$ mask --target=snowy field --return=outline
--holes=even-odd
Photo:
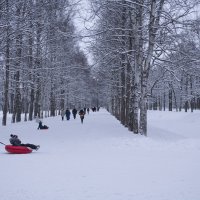
[[[200,111],[193,112],[195,113],[150,111],[148,115],[148,137],[133,134],[125,128],[112,116],[103,109],[98,112],[87,114],[83,125],[79,118],[62,121],[60,116],[47,118],[43,119],[43,123],[49,126],[50,130],[37,130],[38,125],[35,121],[10,124],[10,119],[8,126],[4,127],[0,125],[0,141],[7,144],[9,139],[9,134],[17,134],[23,143],[29,143],[38,144],[42,147],[33,153],[20,155],[6,153],[3,145],[0,146],[0,200],[200,200]],[[2,122],[2,115],[0,119]]]

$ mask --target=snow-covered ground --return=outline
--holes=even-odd
[[[140,135],[134,135],[125,128],[112,116],[106,111],[102,109],[99,112],[91,113],[85,117],[84,125],[81,123],[79,118],[62,121],[60,116],[47,118],[43,119],[43,123],[49,126],[50,130],[37,130],[38,125],[35,121],[10,124],[5,127],[0,126],[0,141],[4,143],[8,143],[10,134],[17,134],[23,143],[29,143],[38,144],[42,147],[37,151],[30,154],[7,154],[2,144],[0,147],[0,199],[3,200],[108,200],[200,200],[200,194],[200,111],[195,111],[194,113],[149,111],[148,116],[148,137],[144,137]]]

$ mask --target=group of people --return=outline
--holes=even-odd
[[[11,134],[10,137],[10,143],[14,146],[23,146],[28,147],[32,149],[37,151],[40,147],[39,145],[29,144],[30,143],[23,144],[20,139],[19,139],[17,135],[15,135]],[[89,115],[90,108],[86,108],[82,109],[78,112],[76,108],[73,108],[72,110],[73,118],[76,119],[77,112],[79,114],[81,121],[81,123],[83,123],[84,117],[86,113],[86,111]],[[70,116],[71,114],[70,109],[67,108],[66,111],[62,110],[61,113],[62,120],[64,120],[64,116],[66,116],[66,119],[69,120],[70,120]],[[42,125],[42,121],[38,119],[39,120],[35,119],[37,120],[35,121],[39,123],[38,128],[39,129],[48,129],[49,127],[45,125]],[[92,108],[91,108],[94,113],[96,110],[99,111],[99,108],[94,107]]]
[[[73,118],[76,119],[77,112],[79,114],[81,121],[81,123],[83,123],[84,117],[87,111],[88,115],[90,111],[90,109],[90,108],[83,107],[85,108],[82,109],[78,112],[76,108],[73,108],[72,111]],[[61,117],[63,122],[65,115],[66,117],[67,118],[65,119],[70,120],[70,118],[71,112],[69,108],[65,109],[67,110],[62,109],[61,112]],[[100,107],[92,107],[91,110],[94,112],[99,111]]]
[[[76,119],[77,112],[79,114],[81,121],[81,123],[83,123],[84,117],[86,113],[86,109],[89,115],[89,108],[85,109],[87,108],[82,109],[78,112],[79,111],[75,108],[73,108],[72,111],[73,118]],[[70,109],[67,108],[66,111],[63,109],[61,111],[61,117],[63,122],[65,115],[66,117],[67,118],[65,119],[70,120],[70,117],[71,113]]]
[[[40,147],[40,145],[36,145],[28,143],[24,144],[22,143],[20,139],[19,139],[17,135],[12,134],[11,133],[10,138],[9,140],[11,145],[16,146],[22,146],[30,148],[37,151]],[[40,118],[36,117],[36,122],[37,122],[39,123],[38,128],[39,129],[48,129],[49,127],[45,125],[42,125],[42,121],[38,119]]]
[[[93,107],[91,108],[93,112],[99,111],[100,107]]]
[[[36,145],[28,143],[24,144],[22,143],[20,139],[19,139],[17,135],[12,134],[11,133],[10,138],[9,140],[11,145],[16,146],[22,146],[30,148],[37,151],[40,147],[40,145]],[[36,117],[36,121],[39,125],[38,124],[38,129],[48,129],[49,127],[45,125],[42,125],[42,121],[38,118],[40,117]]]

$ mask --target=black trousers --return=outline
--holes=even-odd
[[[81,123],[83,123],[84,116],[79,117],[81,118]]]
[[[37,146],[36,145],[27,143],[28,144],[22,144],[19,146],[23,146],[30,147],[32,149],[37,149]]]

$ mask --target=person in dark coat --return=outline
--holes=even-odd
[[[96,107],[93,107],[92,110],[94,112],[96,112]]]
[[[84,107],[84,111],[86,114],[86,107]]]
[[[90,108],[87,108],[87,112],[89,115]]]
[[[38,129],[48,129],[49,127],[45,125],[42,125],[42,121],[39,121],[39,124]]]
[[[72,111],[72,113],[75,120],[77,113],[77,109],[75,107]]]
[[[17,135],[15,135],[11,134],[10,137],[12,138],[9,139],[10,143],[14,146],[23,146],[28,147],[32,149],[37,151],[40,147],[39,145],[29,144],[30,143],[24,144],[22,144],[20,139],[19,139]]]
[[[71,114],[70,110],[67,108],[65,113],[66,115],[67,120],[70,120],[70,116]]]
[[[83,122],[85,113],[83,109],[82,108],[79,112],[80,117],[81,121],[82,124]]]

